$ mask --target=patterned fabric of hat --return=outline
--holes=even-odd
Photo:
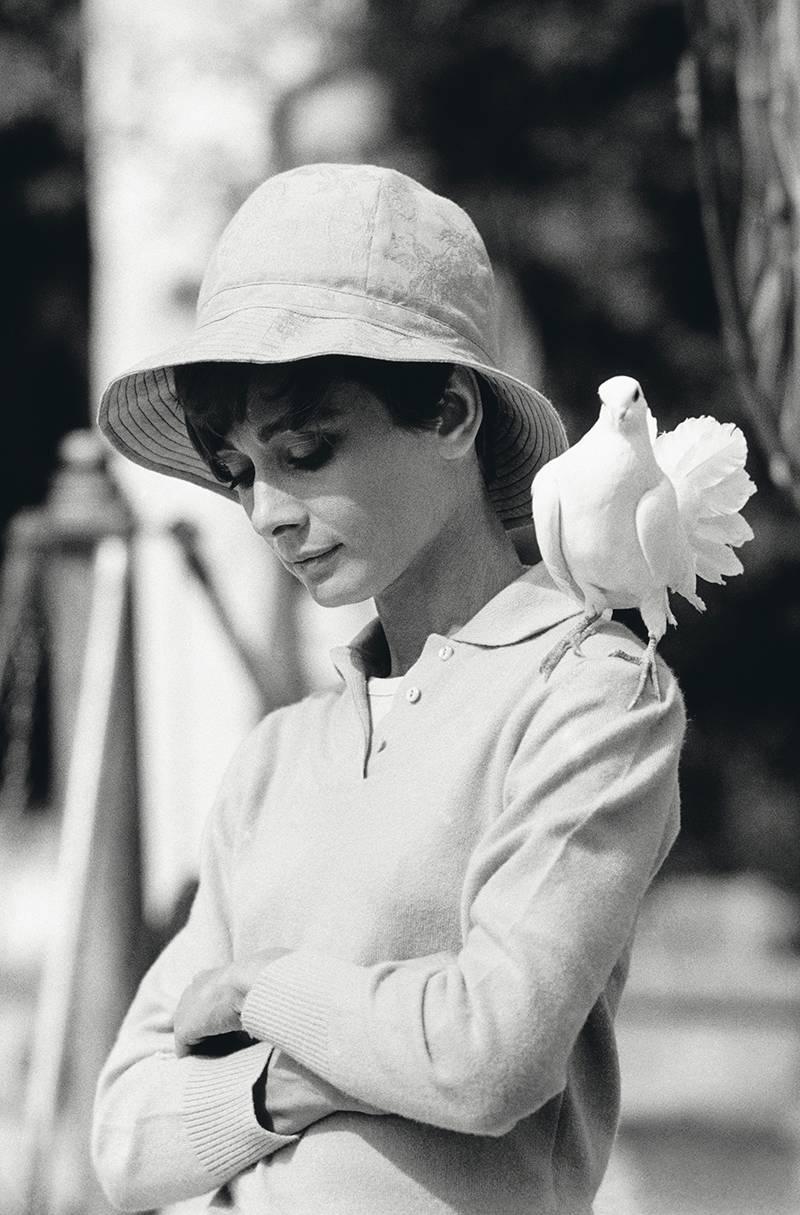
[[[507,528],[531,522],[530,485],[537,469],[568,446],[561,420],[542,393],[497,367],[495,290],[491,265],[478,231],[463,209],[395,170],[365,165],[313,164],[279,174],[258,187],[228,224],[212,256],[200,290],[195,330],[182,341],[114,379],[103,395],[98,420],[102,432],[115,448],[135,463],[235,498],[235,493],[216,479],[189,439],[171,368],[204,361],[277,363],[335,354],[402,362],[456,363],[473,369],[495,389],[500,413],[494,444],[495,475],[488,488],[494,506]]]

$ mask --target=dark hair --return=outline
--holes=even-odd
[[[341,355],[328,355],[281,364],[265,364],[226,362],[204,362],[173,367],[176,394],[184,411],[187,432],[195,447],[216,478],[226,484],[231,478],[217,455],[231,429],[245,419],[248,390],[264,366],[269,368],[272,380],[277,379],[274,391],[287,406],[284,417],[276,420],[289,431],[311,426],[319,418],[332,383],[352,381],[372,391],[381,401],[394,424],[403,429],[414,430],[434,429],[441,415],[442,402],[452,369],[452,364],[395,362]],[[496,401],[493,390],[478,375],[484,418],[476,440],[476,452],[485,481],[494,476],[491,437],[495,427]]]

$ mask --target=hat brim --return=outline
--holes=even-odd
[[[470,368],[485,379],[495,391],[500,412],[494,446],[495,476],[487,487],[493,506],[507,528],[531,522],[530,486],[537,469],[568,447],[562,421],[546,397],[533,387],[491,365],[469,341],[449,327],[426,319],[424,333],[409,331],[410,327],[359,317],[260,307],[238,308],[198,327],[183,341],[142,362],[111,382],[102,397],[98,421],[102,433],[117,450],[140,466],[184,480],[236,501],[236,492],[216,480],[190,440],[171,371],[174,366],[202,362],[284,363],[328,355],[345,355],[399,362],[455,363]]]

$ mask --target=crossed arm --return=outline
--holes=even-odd
[[[98,1083],[91,1149],[96,1171],[110,1202],[122,1210],[148,1210],[215,1190],[259,1160],[296,1142],[304,1128],[337,1111],[379,1113],[324,1081],[268,1042],[256,1041],[243,1032],[238,1012],[245,984],[266,960],[284,952],[271,950],[234,964],[228,926],[227,889],[218,824],[211,827],[204,851],[199,890],[188,921],[148,971],[128,1013]]]

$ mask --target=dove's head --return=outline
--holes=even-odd
[[[647,433],[648,429],[649,408],[645,397],[637,380],[629,376],[617,375],[603,382],[597,390],[601,401],[601,415],[615,429],[624,434],[634,435],[640,432]]]

